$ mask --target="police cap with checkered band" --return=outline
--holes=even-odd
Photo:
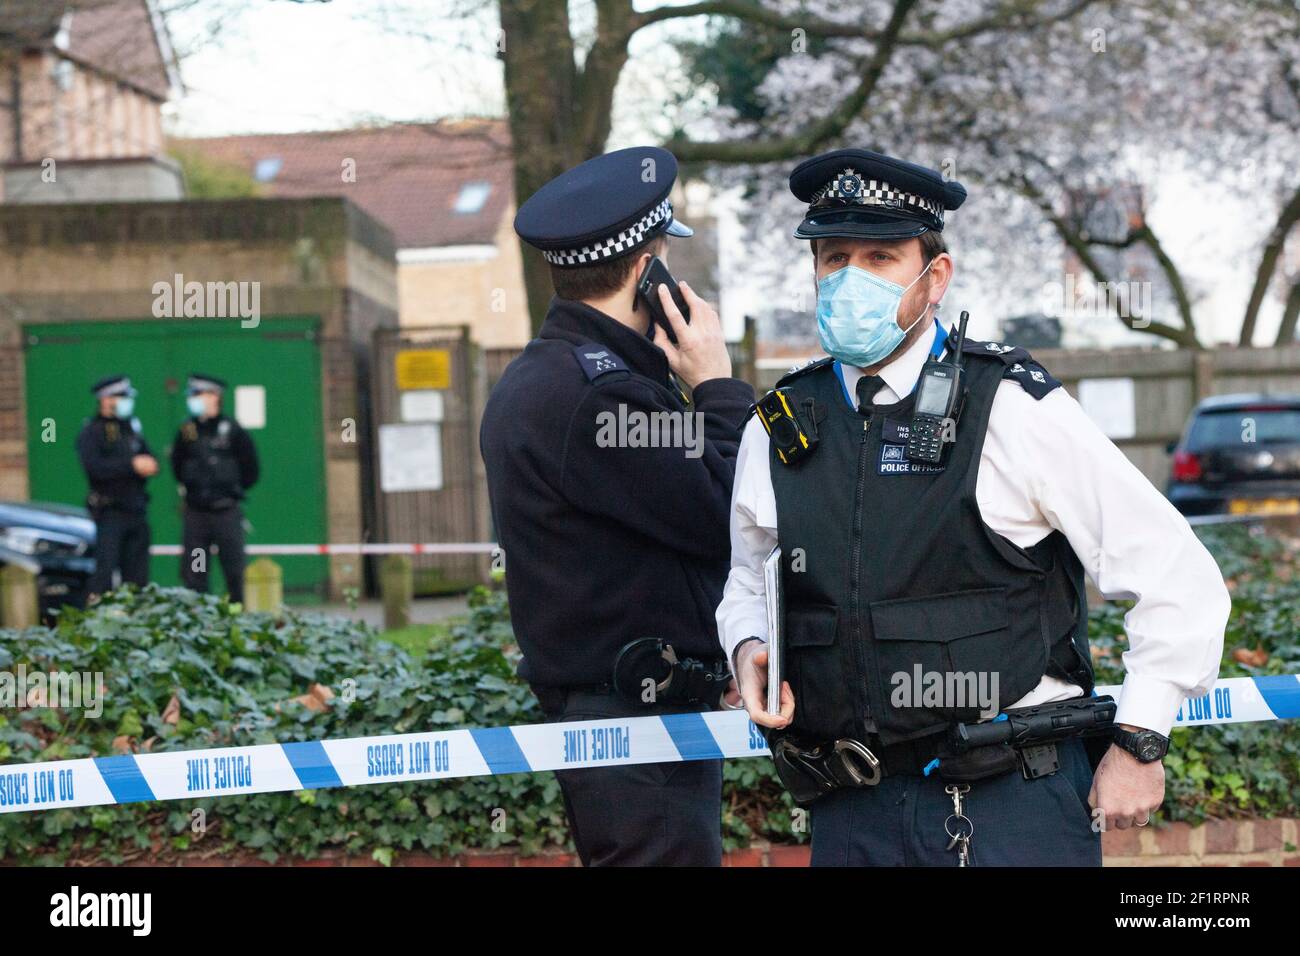
[[[92,394],[97,398],[103,398],[119,396],[134,396],[137,392],[132,386],[129,377],[119,374],[107,376],[95,382],[91,387]]]
[[[631,147],[593,158],[569,170],[542,186],[520,207],[513,224],[521,239],[542,251],[544,258],[554,266],[575,267],[595,264],[629,254],[661,234],[683,237],[694,235],[692,229],[675,220],[668,197],[677,176],[677,161],[669,151],[658,147]]]
[[[790,189],[797,198],[810,204],[804,219],[795,230],[795,238],[812,239],[833,237],[898,240],[917,237],[928,230],[943,231],[944,212],[957,209],[966,199],[966,189],[958,182],[946,180],[938,171],[868,150],[849,148],[828,152],[802,162],[790,173]]]

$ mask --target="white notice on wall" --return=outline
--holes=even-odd
[[[382,424],[379,430],[380,476],[382,492],[437,490],[443,487],[443,477],[440,424],[435,423],[405,424]]]
[[[1102,379],[1081,379],[1078,384],[1078,399],[1085,412],[1107,436],[1113,439],[1133,438],[1136,434],[1134,386],[1133,378],[1106,378]]]
[[[265,387],[258,385],[243,385],[235,387],[235,417],[238,423],[245,429],[261,429],[266,427],[266,408]]]
[[[400,416],[403,422],[443,421],[444,416],[444,400],[442,391],[430,389],[402,391],[400,397]]]

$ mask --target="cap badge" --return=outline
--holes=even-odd
[[[848,200],[852,200],[861,194],[863,185],[861,177],[852,169],[845,169],[836,179],[828,193],[834,197]]]

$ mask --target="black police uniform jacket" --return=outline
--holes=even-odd
[[[720,659],[715,617],[729,565],[728,511],[742,426],[754,394],[748,384],[728,377],[699,383],[688,406],[672,380],[665,354],[650,340],[584,303],[554,298],[538,337],[508,366],[486,404],[480,438],[498,541],[504,553],[513,628],[523,655],[519,674],[536,687],[577,687],[609,683],[617,651],[631,639],[664,638],[682,658]],[[697,414],[699,457],[681,447],[608,447],[621,416],[631,426],[642,413]]]
[[[979,720],[979,689],[990,690],[996,674],[999,708],[1006,708],[1034,688],[1045,673],[1072,681],[1090,692],[1093,681],[1087,642],[1086,600],[1081,563],[1059,530],[1025,550],[992,530],[982,521],[976,497],[977,470],[995,392],[1004,378],[1013,379],[1039,400],[1060,384],[1022,349],[968,340],[964,347],[966,393],[955,434],[939,466],[909,462],[904,453],[916,392],[894,404],[873,406],[865,415],[847,403],[842,385],[828,359],[799,370],[779,382],[792,406],[813,408],[820,442],[810,455],[788,466],[772,451],[769,459],[776,505],[786,619],[786,673],[797,702],[790,733],[816,743],[847,737],[885,746],[940,733],[955,721]],[[961,687],[966,696],[924,697],[921,692],[930,673]],[[955,680],[957,675],[986,681],[983,686]]]
[[[150,448],[133,421],[98,415],[86,421],[76,440],[76,448],[90,487],[87,505],[93,516],[110,509],[131,514],[144,514],[149,499],[145,489],[146,479],[135,472],[131,460],[138,455],[152,455]]]
[[[172,446],[171,465],[176,481],[184,487],[187,506],[204,511],[222,511],[242,500],[259,477],[259,463],[252,439],[238,422],[226,415],[222,414],[202,421],[192,417],[180,426]]]

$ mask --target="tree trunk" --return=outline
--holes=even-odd
[[[584,158],[579,125],[573,121],[578,97],[578,82],[567,5],[549,0],[500,0],[505,87],[514,161],[514,181],[516,200],[522,202],[548,181]],[[522,243],[525,288],[533,333],[541,326],[552,291],[547,263],[536,250]]]

